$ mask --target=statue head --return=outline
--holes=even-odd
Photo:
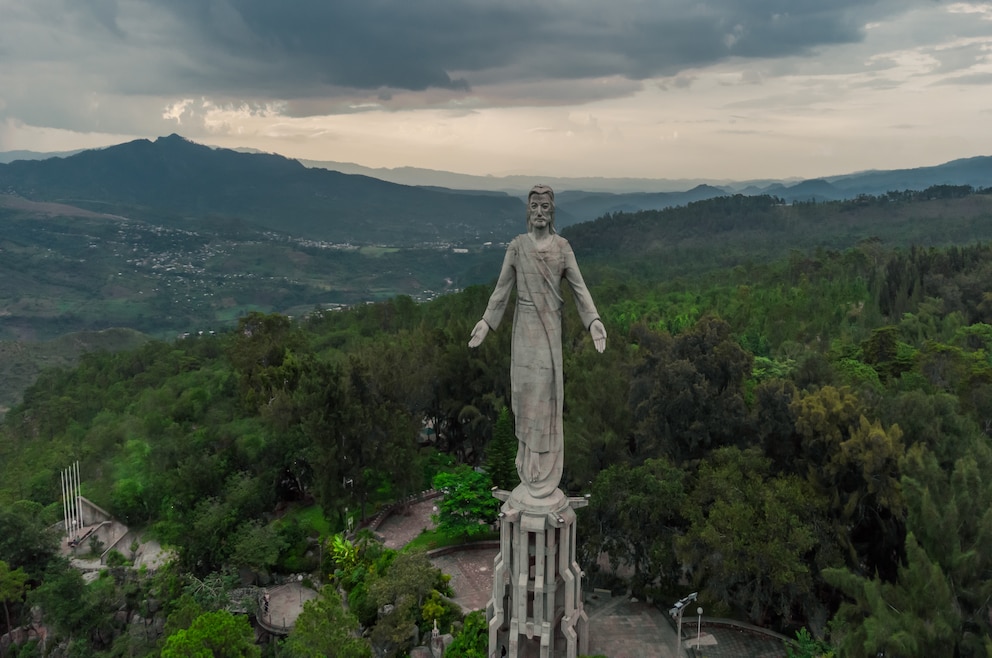
[[[554,220],[555,207],[554,194],[553,189],[546,185],[538,184],[529,191],[526,205],[527,209],[527,217],[528,229],[532,228],[534,221],[540,216],[546,220],[549,233],[555,233]]]

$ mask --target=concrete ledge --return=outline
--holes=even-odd
[[[358,524],[355,530],[367,528],[375,532],[390,515],[400,508],[412,504],[443,496],[443,492],[432,489],[408,496],[385,507],[372,517]]]
[[[794,645],[796,640],[766,628],[759,627],[748,623],[730,619],[722,618],[715,618],[702,616],[702,626],[715,626],[729,628],[736,630],[749,632],[774,638]],[[683,619],[683,630],[687,626],[696,626],[696,617],[690,618],[687,617]]]

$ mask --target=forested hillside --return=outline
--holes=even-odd
[[[790,632],[805,625],[845,656],[984,656],[992,653],[992,439],[992,264],[987,197],[969,194],[923,202],[915,223],[886,213],[899,199],[851,202],[849,224],[831,227],[840,236],[870,226],[877,239],[855,239],[853,248],[808,243],[806,227],[816,225],[819,207],[782,207],[773,199],[728,198],[664,226],[670,212],[611,217],[569,231],[610,336],[606,353],[598,355],[569,304],[564,337],[566,470],[562,488],[592,497],[578,525],[588,587],[622,585],[594,565],[601,552],[634,573],[628,584],[636,595],[667,602],[696,587],[708,614],[729,616]],[[0,560],[26,574],[26,587],[3,590],[13,626],[39,604],[56,633],[99,655],[151,655],[168,634],[189,625],[189,586],[240,568],[288,572],[312,568],[324,581],[345,559],[322,569],[307,559],[307,536],[327,536],[283,512],[315,505],[329,532],[343,530],[348,513],[370,516],[381,505],[423,488],[457,463],[483,466],[493,478],[504,466],[495,430],[508,395],[509,330],[504,327],[474,352],[466,346],[471,328],[484,310],[490,288],[477,286],[421,305],[406,297],[338,312],[318,312],[293,320],[277,314],[249,313],[229,332],[147,344],[128,352],[88,354],[75,369],[47,371],[7,416],[0,431]],[[132,525],[147,527],[178,554],[178,568],[146,582],[108,578],[86,587],[52,555],[43,528],[61,518],[58,471],[77,459],[83,476],[83,494]],[[163,639],[125,635],[115,628],[114,606],[138,606],[151,590],[169,616]],[[370,637],[387,630],[376,618],[375,567],[333,581],[360,592],[352,609]],[[721,231],[734,231],[740,252],[703,251]],[[200,597],[200,614],[222,606]],[[892,247],[895,235],[916,245]]]
[[[83,353],[97,351],[113,351],[133,349],[150,340],[148,336],[129,329],[109,329],[97,332],[78,332],[65,335],[50,341],[37,342],[19,341],[0,341],[0,369],[5,385],[0,390],[0,420],[6,412],[12,400],[19,400],[22,392],[35,381],[40,369],[74,367]]]
[[[201,218],[222,218],[300,238],[341,243],[406,245],[428,242],[480,242],[512,236],[521,221],[522,201],[501,193],[466,194],[400,185],[368,177],[305,167],[297,161],[273,154],[244,153],[198,145],[175,134],[152,141],[138,140],[101,149],[87,150],[67,157],[18,161],[0,165],[0,192],[36,201],[62,202],[192,231]]]
[[[720,268],[766,262],[818,249],[847,250],[862,241],[876,242],[885,247],[940,246],[992,239],[992,188],[938,185],[918,191],[908,190],[876,196],[863,195],[846,201],[787,203],[776,196],[723,196],[663,210],[608,214],[592,222],[571,226],[564,231],[581,259],[617,265],[618,276],[633,276],[650,280],[698,274]],[[639,267],[630,267],[631,261],[638,261]]]

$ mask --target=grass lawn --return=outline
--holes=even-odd
[[[406,551],[421,548],[428,550],[478,541],[497,539],[499,538],[499,533],[487,532],[470,536],[471,535],[465,534],[450,535],[440,530],[434,529],[432,530],[425,530],[405,546],[402,550]]]
[[[307,507],[297,507],[290,510],[283,516],[282,521],[289,523],[295,520],[301,527],[311,529],[317,533],[320,538],[328,538],[333,532],[329,522],[324,516],[323,512],[319,505],[311,505]]]

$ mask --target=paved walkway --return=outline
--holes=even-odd
[[[427,529],[432,529],[436,526],[431,519],[431,515],[436,513],[437,498],[414,503],[407,507],[405,511],[395,512],[389,515],[378,528],[377,533],[383,537],[386,547],[394,549],[400,549]]]

